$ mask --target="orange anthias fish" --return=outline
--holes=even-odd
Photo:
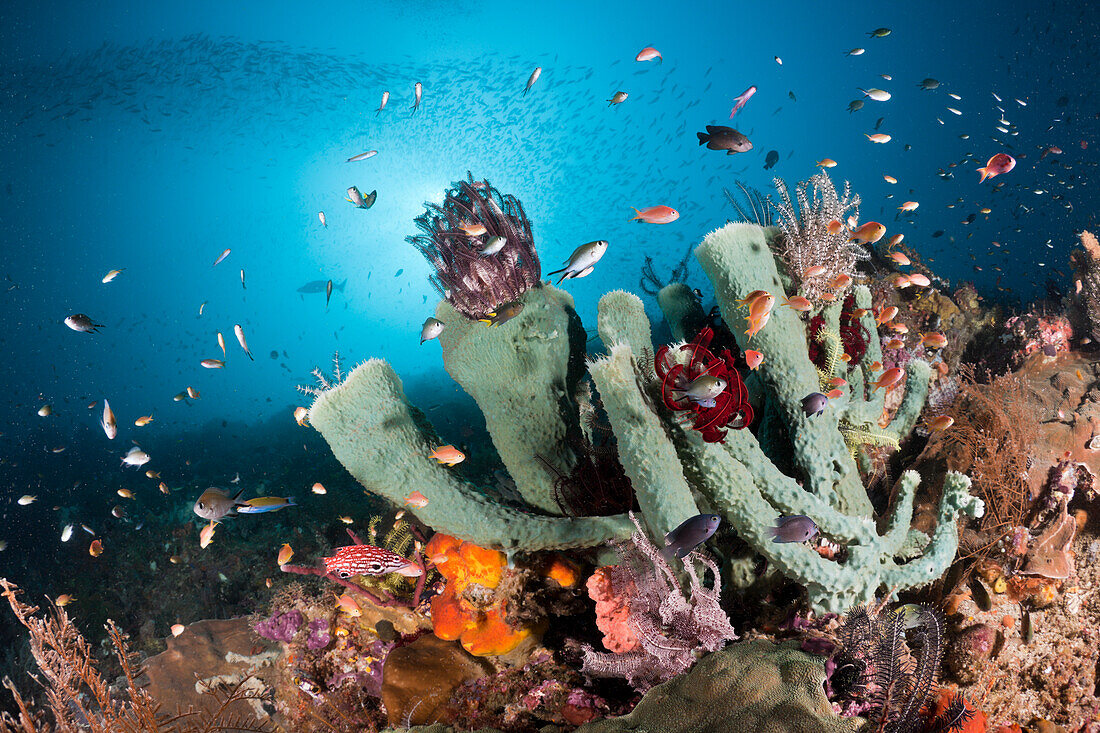
[[[937,432],[941,432],[950,428],[955,422],[953,418],[947,415],[940,415],[927,422],[927,426],[930,431]]]
[[[832,235],[837,234],[844,230],[844,223],[838,220],[834,219],[828,223],[827,228],[827,232]]]
[[[835,160],[829,158],[825,158],[815,163],[816,167],[831,168],[836,167],[837,163]]]
[[[872,142],[881,144],[888,143],[892,138],[890,135],[881,133],[869,134],[865,133],[866,137]]]
[[[750,370],[755,370],[764,362],[764,356],[762,352],[750,349],[744,351],[746,363]]]
[[[408,495],[405,500],[405,504],[418,508],[422,508],[427,506],[429,499],[419,491],[414,491]]]
[[[911,262],[907,255],[901,252],[894,252],[889,255],[892,260],[897,264],[901,266],[907,266],[911,264]]]
[[[209,524],[202,529],[200,533],[200,548],[204,549],[211,543],[217,524],[214,520],[210,520]]]
[[[795,296],[791,297],[785,298],[783,305],[789,307],[798,312],[808,312],[813,308],[813,304],[806,298],[802,296]]]
[[[754,298],[749,304],[749,318],[758,318],[769,315],[775,303],[775,297],[769,293],[761,290],[762,294]]]
[[[96,539],[91,542],[89,549],[89,554],[93,557],[99,557],[103,551],[103,547],[101,539]]]
[[[295,420],[299,426],[306,426],[308,415],[308,409],[301,406],[295,408],[293,415]]]
[[[630,219],[653,224],[666,224],[677,220],[680,215],[678,211],[666,205],[658,205],[643,209],[639,209],[632,207],[637,212],[635,217]]]
[[[880,223],[871,221],[862,225],[850,233],[850,240],[862,244],[873,244],[879,241],[884,235],[886,231],[886,227]]]
[[[449,466],[453,466],[465,460],[465,455],[452,445],[445,445],[436,449],[428,456],[434,458],[441,464],[445,464]]]
[[[922,335],[921,343],[928,348],[943,348],[947,346],[948,341],[945,335],[937,332]]]
[[[874,384],[875,391],[881,388],[888,389],[898,383],[904,377],[905,372],[902,368],[894,367],[886,370]]]
[[[898,308],[895,306],[889,306],[889,307],[882,309],[876,317],[876,322],[879,326],[892,320],[898,313]]]
[[[345,591],[341,596],[333,596],[336,598],[337,608],[341,611],[354,618],[362,616],[362,609],[354,598]]]
[[[829,283],[828,287],[832,289],[843,289],[848,287],[852,282],[852,277],[844,273],[840,273]]]
[[[281,566],[287,564],[293,556],[294,552],[289,543],[284,543],[279,552],[277,558],[277,564]]]
[[[817,265],[809,267],[804,273],[803,276],[806,278],[811,278],[818,277],[822,275],[826,272],[826,268],[822,265]]]
[[[915,211],[919,206],[919,202],[913,201],[905,201],[901,206],[897,207],[900,211],[904,212],[908,212]]]
[[[909,284],[916,285],[922,287],[927,287],[931,285],[930,279],[925,275],[921,273],[914,273],[909,276]]]
[[[750,315],[746,320],[749,326],[745,333],[750,339],[761,331],[770,319],[771,312],[770,310],[757,316]]]
[[[765,290],[756,290],[751,292],[743,299],[736,301],[741,307],[751,307],[756,300],[764,296],[771,295]]]
[[[459,226],[459,229],[463,231],[467,236],[474,237],[483,235],[487,233],[487,229],[483,223],[478,222],[473,224],[464,224]]]
[[[904,348],[905,343],[902,339],[898,338],[892,338],[885,343],[885,348],[893,350],[900,349]]]
[[[657,49],[652,47],[645,47],[636,55],[635,60],[637,62],[642,62],[651,60],[655,58],[661,63],[663,62],[663,57]]]

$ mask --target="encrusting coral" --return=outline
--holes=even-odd
[[[872,384],[883,355],[877,339],[871,339],[858,363],[845,362],[840,331],[844,297],[824,306],[818,342],[826,357],[821,368],[809,359],[806,325],[792,308],[778,307],[750,345],[767,355],[748,390],[755,411],[782,422],[789,445],[762,444],[750,430],[731,430],[722,443],[705,443],[699,434],[673,420],[658,396],[649,323],[639,298],[617,290],[599,300],[598,332],[609,353],[586,366],[615,436],[620,463],[632,484],[641,518],[650,533],[660,537],[702,510],[719,513],[748,544],[787,577],[805,586],[815,611],[843,611],[884,589],[916,587],[937,579],[953,558],[957,545],[956,514],[981,514],[981,502],[969,494],[967,477],[950,473],[944,481],[937,525],[931,537],[909,529],[918,474],[907,471],[900,480],[892,512],[880,534],[855,458],[860,441],[899,442],[911,432],[926,401],[931,370],[917,358],[906,364],[905,394],[885,429],[878,424],[885,407],[884,393]],[[585,377],[585,336],[569,295],[553,287],[536,284],[517,298],[523,307],[500,328],[487,328],[444,301],[438,306],[444,367],[481,407],[491,438],[528,508],[520,509],[490,500],[483,491],[428,458],[437,441],[424,416],[406,401],[398,378],[386,362],[372,359],[354,369],[345,381],[319,394],[310,411],[310,423],[322,433],[337,457],[364,486],[399,505],[416,489],[430,500],[414,513],[433,529],[486,547],[523,551],[595,546],[631,533],[626,515],[562,517],[555,498],[555,478],[569,472],[575,459],[572,449],[589,389]],[[713,285],[720,312],[744,350],[750,343],[735,325],[743,323],[738,301],[761,288],[782,297],[791,273],[780,273],[774,252],[780,231],[747,224],[732,224],[708,235],[694,254]],[[842,547],[842,561],[824,558],[807,545],[772,543],[768,529],[778,515],[811,516],[824,537]],[[702,312],[690,290],[676,283],[665,288],[659,300],[670,320]],[[802,410],[802,398],[819,390],[824,380],[843,377],[847,385],[820,416],[810,418]],[[875,334],[869,290],[857,286],[852,293],[864,328]],[[772,457],[787,454],[783,473]]]

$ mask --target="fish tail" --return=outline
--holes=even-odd
[[[635,207],[631,206],[630,208],[634,209],[636,212],[636,216],[631,218],[631,221],[636,219],[641,220],[642,218],[641,211]]]
[[[981,176],[979,182],[980,183],[984,182],[988,176],[988,171],[986,167],[981,167],[977,169]]]
[[[697,132],[698,140],[698,144],[702,145],[709,141],[710,137],[709,133]]]

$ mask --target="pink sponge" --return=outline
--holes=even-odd
[[[603,644],[609,651],[622,654],[633,650],[639,646],[639,641],[630,620],[629,600],[633,591],[633,585],[628,575],[617,566],[608,566],[596,570],[586,583],[589,595],[596,602],[597,626],[604,635]]]

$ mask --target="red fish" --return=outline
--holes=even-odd
[[[979,183],[983,182],[988,178],[1010,172],[1014,167],[1016,163],[1015,159],[1010,155],[1003,153],[998,153],[990,158],[985,167],[977,169],[981,176]]]
[[[734,101],[735,103],[730,115],[730,119],[741,109],[742,109],[752,96],[756,93],[757,89],[756,86],[751,86],[740,95],[736,97]]]
[[[322,558],[327,572],[334,573],[343,579],[357,575],[381,576],[391,573],[397,573],[409,577],[418,577],[422,572],[420,567],[403,557],[387,549],[369,545],[355,545],[338,548],[334,556]]]
[[[678,219],[680,215],[678,211],[666,205],[658,205],[639,210],[632,206],[637,213],[631,220],[639,220],[647,223],[656,224],[666,224]]]

